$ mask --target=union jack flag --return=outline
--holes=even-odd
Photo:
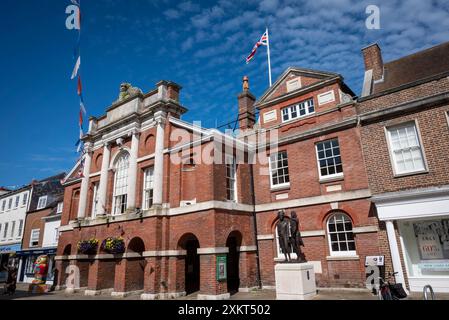
[[[268,37],[267,30],[262,36],[259,41],[255,44],[251,52],[246,59],[246,63],[249,63],[253,58],[259,46],[263,45],[266,46],[268,45]]]

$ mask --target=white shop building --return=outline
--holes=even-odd
[[[443,186],[409,190],[398,192],[386,193],[374,196],[372,200],[376,204],[379,220],[385,221],[387,230],[394,271],[398,273],[395,281],[404,283],[405,276],[408,281],[411,292],[422,292],[425,285],[430,285],[435,292],[449,292],[449,186]],[[397,233],[394,226],[395,222],[397,226]]]

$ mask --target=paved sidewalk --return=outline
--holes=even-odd
[[[13,296],[3,295],[3,289],[0,289],[0,300],[140,300],[140,295],[138,294],[131,295],[124,298],[115,298],[110,296],[110,294],[105,294],[94,296],[85,296],[83,291],[72,294],[68,294],[63,291],[57,291],[44,294],[32,294],[27,291],[29,285],[25,284],[18,284],[16,292]],[[327,289],[323,290],[318,289],[318,293],[313,300],[377,300],[377,297],[367,290],[365,291],[339,290],[335,289],[331,290]],[[230,300],[275,300],[276,295],[274,290],[255,290],[250,292],[240,292],[232,295]],[[422,300],[422,294],[418,293],[412,293],[406,300]],[[449,300],[449,294],[436,293],[436,300]],[[176,300],[196,300],[196,294],[192,294],[188,296],[179,298]]]

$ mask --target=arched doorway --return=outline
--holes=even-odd
[[[195,235],[191,234],[185,234],[179,241],[179,247],[186,251],[185,262],[185,290],[187,295],[196,292],[200,290],[200,259],[197,250],[200,246],[199,242]]]
[[[60,270],[56,269],[55,271],[54,278],[54,284],[58,284],[65,287],[66,283],[68,274],[67,275],[66,270],[69,265],[70,261],[67,259],[61,261],[61,266]],[[72,246],[73,245],[69,244],[64,247],[63,253],[62,256],[70,256],[72,250]]]
[[[125,291],[134,291],[143,290],[144,286],[144,275],[146,263],[144,258],[140,256],[132,257],[132,256],[127,258],[125,280]],[[126,253],[136,253],[140,255],[145,251],[145,246],[143,241],[140,237],[135,237],[129,242]]]
[[[234,231],[229,234],[226,242],[226,246],[229,250],[227,257],[227,287],[230,294],[237,293],[240,285],[239,268],[240,259],[239,249],[241,245],[242,239],[242,234],[238,231]]]

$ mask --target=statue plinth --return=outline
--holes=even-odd
[[[314,267],[312,263],[280,263],[275,265],[276,296],[276,299],[281,300],[311,300],[316,294],[316,287]]]

